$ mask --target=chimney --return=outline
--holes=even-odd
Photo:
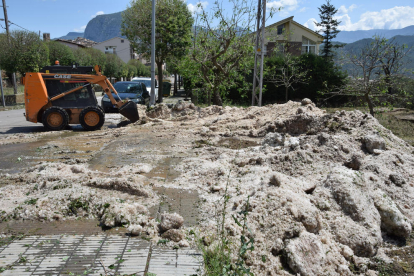
[[[43,41],[45,42],[49,42],[50,40],[50,33],[43,33]]]

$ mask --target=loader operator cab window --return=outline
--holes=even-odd
[[[96,97],[94,97],[92,90],[91,85],[88,85],[83,88],[75,92],[69,94],[59,99],[53,101],[52,104],[54,106],[58,106],[66,108],[81,107],[86,107],[92,105],[96,105]],[[45,79],[45,83],[47,91],[49,98],[51,98],[62,93],[73,89],[77,87],[85,85],[85,83],[66,83],[58,79]]]

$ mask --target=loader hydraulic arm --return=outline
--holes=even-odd
[[[88,82],[88,84],[81,86],[75,88],[64,92],[51,98],[50,101],[56,100],[81,89],[90,84],[97,84],[101,86],[109,98],[112,104],[119,108],[126,103],[118,97],[120,100],[116,101],[111,92],[111,90],[118,96],[118,93],[106,77],[102,75],[100,67],[97,64],[94,69],[95,69],[96,75],[90,75],[76,74],[70,75],[72,80],[64,80],[70,82]]]

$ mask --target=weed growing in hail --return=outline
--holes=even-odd
[[[236,224],[242,227],[242,231],[239,244],[234,242],[230,237],[225,228],[225,222],[228,215],[226,209],[230,196],[228,192],[229,178],[228,178],[224,195],[221,200],[216,206],[215,216],[217,221],[217,230],[215,236],[210,238],[211,243],[201,238],[197,238],[199,247],[202,252],[204,263],[204,275],[209,276],[217,275],[230,276],[253,275],[249,268],[247,268],[245,263],[246,253],[254,250],[254,239],[246,237],[247,231],[251,232],[247,225],[247,219],[249,211],[249,201],[250,197],[248,197],[244,209],[240,212],[241,218],[239,221],[233,214],[232,217]],[[219,205],[222,205],[221,209]]]

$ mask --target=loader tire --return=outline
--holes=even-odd
[[[101,110],[105,115],[105,111],[103,107],[99,105],[96,106],[100,109],[101,109]]]
[[[101,129],[104,123],[105,119],[105,114],[100,107],[94,106],[89,106],[82,110],[79,116],[79,120],[82,127],[86,130],[91,131]]]
[[[59,107],[51,107],[47,109],[43,112],[42,118],[42,122],[44,126],[47,130],[55,131],[59,131],[65,129],[69,122],[69,116],[68,114],[63,108]]]

